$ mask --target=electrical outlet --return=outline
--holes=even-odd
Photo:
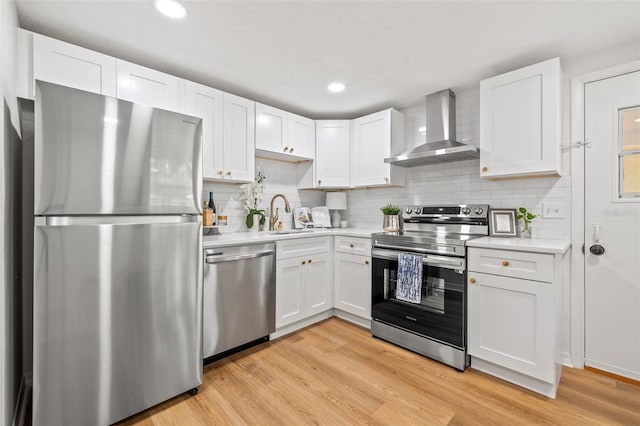
[[[556,218],[565,218],[566,216],[563,204],[548,203],[544,203],[542,210],[542,217],[547,219]]]

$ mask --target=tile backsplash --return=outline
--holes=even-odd
[[[351,227],[382,228],[382,214],[378,208],[390,202],[401,206],[409,204],[488,204],[494,208],[517,208],[522,206],[538,214],[543,213],[543,205],[560,207],[559,218],[536,218],[532,225],[534,238],[570,239],[571,177],[523,178],[493,181],[479,178],[479,160],[467,160],[458,162],[413,167],[408,169],[406,187],[356,189],[347,191],[348,211],[341,213],[343,218],[348,220]],[[260,207],[267,209],[274,194],[283,193],[288,199],[292,208],[303,206],[310,207],[325,205],[325,193],[321,191],[297,189],[297,165],[280,161],[256,158],[256,169],[266,176],[264,197]],[[202,200],[208,200],[208,191],[213,191],[218,212],[228,216],[228,225],[221,232],[246,231],[244,203],[238,196],[240,185],[204,182]],[[479,146],[479,115],[480,110],[479,87],[456,93],[456,124],[457,140]],[[425,103],[401,110],[406,117],[407,148],[424,143],[425,135],[418,130],[425,125]],[[286,229],[292,227],[292,214],[284,214],[284,202],[278,198],[274,205],[280,208],[280,217]]]
[[[260,171],[266,176],[264,193],[260,208],[268,209],[272,197],[277,194],[284,194],[290,202],[291,209],[303,206],[310,207],[325,205],[325,193],[321,191],[309,190],[298,190],[296,185],[297,173],[297,164],[259,158],[256,158],[256,172]],[[208,200],[209,192],[213,190],[215,203],[219,214],[226,214],[228,218],[228,225],[220,229],[221,233],[246,231],[245,220],[246,212],[244,208],[244,200],[239,198],[240,184],[235,184],[204,182],[202,200]],[[279,197],[274,204],[274,208],[279,208],[279,216],[285,229],[293,226],[292,213],[286,214],[284,210],[284,202]],[[268,229],[268,220],[265,228]]]

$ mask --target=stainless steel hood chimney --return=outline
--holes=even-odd
[[[449,88],[426,96],[426,143],[418,146],[397,156],[386,158],[384,162],[406,167],[465,160],[480,157],[477,146],[455,141],[456,130],[455,115],[455,95]]]

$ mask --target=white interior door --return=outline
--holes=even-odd
[[[585,151],[585,365],[604,370],[640,381],[640,71],[611,78],[590,83],[585,86],[585,140],[592,144]]]

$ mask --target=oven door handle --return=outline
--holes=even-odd
[[[409,248],[395,245],[385,244],[377,242],[375,242],[375,246],[377,247],[389,249],[400,250],[404,252],[409,251],[407,250],[424,253],[428,253],[429,251],[425,249],[414,247]]]
[[[447,268],[447,269],[464,270],[465,266],[465,258],[454,258],[443,256],[431,255],[427,255],[422,257],[423,264],[428,264],[432,266]],[[398,255],[401,254],[397,251],[373,248],[372,251],[372,257],[375,263],[375,259],[383,259],[395,261],[398,261]],[[403,252],[409,252],[404,248]]]
[[[443,264],[460,267],[460,268],[464,267],[464,263],[462,259],[445,257],[441,256],[436,256],[428,255],[423,258],[423,263],[436,264]]]

